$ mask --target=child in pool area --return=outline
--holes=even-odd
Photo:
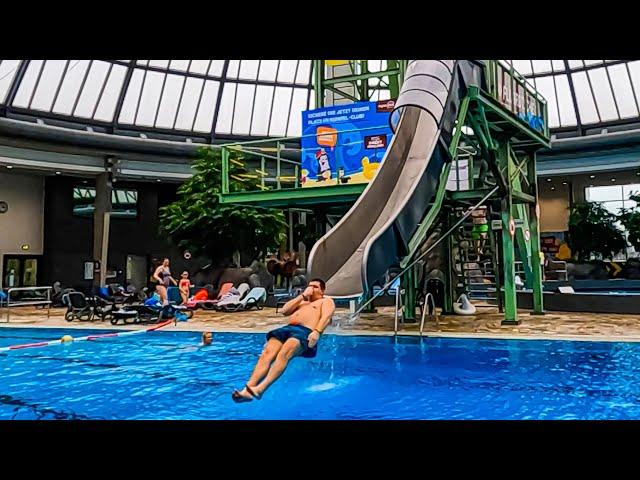
[[[212,332],[203,332],[202,335],[202,346],[208,346],[212,344],[212,339],[213,335]]]
[[[182,300],[183,305],[187,304],[189,296],[189,292],[191,285],[188,272],[184,271],[181,275],[181,279],[179,283],[179,290]]]

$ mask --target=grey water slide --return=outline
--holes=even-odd
[[[335,226],[314,245],[309,256],[308,269],[311,276],[325,279],[327,286],[326,294],[336,298],[351,298],[358,297],[384,275],[388,268],[399,263],[408,251],[408,244],[427,211],[438,186],[439,177],[445,162],[449,161],[448,147],[452,137],[459,106],[469,84],[480,85],[482,69],[477,62],[465,60],[414,60],[409,63],[401,90],[391,117],[391,126],[395,133],[375,178],[369,184],[352,207]],[[394,123],[398,112],[400,121]]]

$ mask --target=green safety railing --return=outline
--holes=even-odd
[[[237,180],[255,180],[255,185],[260,191],[294,189],[302,187],[302,172],[301,159],[302,155],[301,140],[305,138],[316,138],[317,133],[305,135],[265,139],[232,143],[221,145],[222,173],[222,195],[230,193],[229,180],[235,175],[231,173],[231,163],[235,163],[243,168],[248,172],[239,175]],[[319,137],[330,137],[334,135],[338,136],[345,133],[362,132],[385,129],[386,125],[339,131],[336,134],[328,133]],[[342,176],[339,167],[337,176],[325,181],[325,186],[340,185]],[[237,159],[238,154],[255,159],[253,163],[244,159]],[[355,144],[354,142],[346,143],[337,142],[333,148]],[[332,147],[322,145],[323,149]],[[357,142],[364,142],[363,138]]]
[[[542,129],[537,129],[547,140],[549,137],[548,108],[546,99],[539,93],[533,84],[510,65],[503,63],[499,60],[487,60],[485,66],[486,78],[488,93],[504,107],[516,116],[532,112],[541,119]]]

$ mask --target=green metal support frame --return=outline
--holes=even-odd
[[[502,228],[497,242],[501,250],[500,257],[501,276],[496,269],[496,281],[499,305],[505,310],[503,324],[518,324],[517,303],[515,276],[516,247],[523,262],[525,274],[525,286],[532,289],[534,294],[534,313],[543,313],[542,276],[539,254],[540,244],[537,218],[530,213],[537,203],[537,193],[535,165],[535,150],[548,145],[548,139],[505,110],[495,100],[488,101],[478,88],[471,86],[464,102],[464,113],[457,124],[471,127],[474,132],[481,154],[487,162],[495,180],[502,187],[498,194],[500,199]],[[452,313],[457,281],[453,269],[453,240],[450,236],[445,247],[450,261],[445,276],[446,282],[443,314]],[[460,201],[480,199],[488,193],[488,188],[451,192],[445,196],[452,201]],[[525,153],[524,158],[519,163],[514,146],[523,144],[526,138],[533,143]],[[412,256],[432,225],[425,223],[411,250]],[[412,305],[411,300],[415,298],[415,292],[405,292],[406,316],[411,319]],[[500,119],[500,128],[496,128],[487,115]],[[517,220],[523,224],[511,234],[510,225],[514,225]],[[415,284],[414,279],[410,277],[404,284],[405,288]],[[449,212],[446,222],[450,226],[455,220]],[[435,218],[437,212],[434,208],[428,213]],[[473,176],[470,180],[473,189]],[[409,262],[404,259],[403,266]]]
[[[487,162],[495,180],[502,187],[498,194],[500,200],[502,229],[496,240],[501,251],[500,273],[496,268],[496,281],[499,305],[504,309],[504,324],[518,324],[515,276],[516,247],[523,262],[525,273],[525,285],[534,290],[534,313],[542,311],[542,278],[539,258],[540,244],[538,227],[528,210],[537,204],[537,194],[535,170],[535,149],[548,145],[548,139],[505,110],[496,101],[488,101],[485,95],[475,86],[471,86],[467,95],[463,100],[457,125],[471,127],[481,154]],[[485,188],[445,193],[444,187],[438,193],[435,201],[411,242],[409,255],[400,263],[402,267],[407,265],[425,239],[446,198],[452,201],[478,200],[486,195],[491,189]],[[452,313],[457,280],[453,270],[453,240],[451,236],[446,243],[446,254],[450,261],[446,272],[445,299],[443,313]],[[414,317],[416,292],[411,290],[418,287],[413,270],[403,282],[404,290],[405,319],[410,320]],[[514,147],[513,139],[521,143],[529,138],[534,144],[519,162]],[[450,147],[450,154],[455,158],[462,128],[458,128]],[[442,172],[440,182],[446,184],[451,165]],[[510,225],[517,221],[523,225],[511,235]],[[500,128],[496,128],[488,117],[500,119]],[[450,226],[455,220],[449,210],[446,222]],[[471,170],[470,183],[473,189],[473,171]]]
[[[512,182],[508,181],[506,194],[502,197],[501,206],[501,213],[502,229],[501,242],[503,265],[502,263],[504,306],[504,316],[503,324],[518,324],[515,276],[515,242],[512,233],[514,218],[513,213]],[[508,139],[503,138],[499,144],[497,160],[500,168],[507,173],[507,178],[511,179],[513,175],[513,162],[510,161]]]
[[[536,153],[533,151],[528,153],[527,173],[531,187],[533,191],[534,203],[529,204],[529,219],[532,265],[533,310],[533,314],[538,315],[544,315],[544,301],[542,281],[543,281],[540,234],[539,227],[539,208],[536,165]]]
[[[529,209],[537,204],[537,193],[535,167],[535,149],[548,145],[548,139],[513,116],[493,100],[487,100],[479,90],[471,88],[470,95],[473,101],[469,118],[482,154],[488,162],[492,172],[500,185],[502,232],[500,239],[502,275],[500,279],[505,318],[502,324],[518,324],[515,278],[515,247],[517,246],[525,270],[525,286],[534,290],[534,313],[543,311],[541,266],[539,258],[540,242],[537,222],[530,221]],[[519,163],[513,145],[522,144],[527,137],[537,144],[526,152],[523,160]],[[495,118],[501,119],[500,128],[496,128],[488,118],[488,112]],[[458,197],[477,198],[482,192],[466,192]],[[522,223],[521,228],[516,228],[513,236],[510,229],[517,220]],[[529,192],[523,190],[523,181],[527,184]]]
[[[300,206],[310,207],[315,205],[341,203],[354,203],[368,184],[360,183],[308,188],[291,188],[276,190],[232,192],[220,196],[220,203],[227,204],[240,204],[276,208],[286,208]]]
[[[446,263],[445,272],[444,303],[442,313],[446,315],[450,314],[454,314],[453,306],[456,288],[457,279],[454,273],[454,267],[453,240],[453,236],[449,235],[445,243],[445,258],[451,259]],[[449,230],[454,223],[454,217],[451,210],[447,207],[445,226],[446,230]]]
[[[500,104],[497,99],[487,95],[477,86],[470,86],[467,96],[463,100],[457,123],[458,127],[449,149],[451,156],[455,158],[463,124],[473,130],[478,147],[500,189],[498,195],[502,228],[496,239],[500,250],[501,261],[497,262],[502,271],[496,270],[496,281],[499,305],[504,311],[503,324],[519,324],[515,279],[516,246],[524,266],[525,286],[533,290],[534,302],[534,313],[543,313],[542,272],[539,256],[540,246],[538,219],[534,213],[538,200],[536,177],[535,150],[549,146],[548,119],[545,103],[541,103],[543,109],[544,131],[537,131]],[[444,186],[439,190],[433,205],[410,242],[409,255],[400,263],[403,268],[409,263],[425,239],[447,198],[453,201],[482,199],[489,192],[487,188],[474,189],[472,169],[470,183],[472,190],[446,193]],[[453,237],[449,236],[445,248],[449,260],[445,275],[445,297],[443,313],[452,313],[457,280],[453,270]],[[415,317],[415,306],[417,283],[415,268],[408,270],[401,283],[404,290],[405,320],[410,321]],[[494,78],[497,68],[496,62],[489,61],[487,68],[488,87],[491,94],[497,96]],[[450,163],[440,176],[440,184],[446,184],[451,167]],[[456,222],[451,210],[447,210],[445,223],[449,226]],[[520,162],[516,152],[525,150]],[[516,221],[522,224],[520,228],[512,229]],[[469,165],[474,165],[471,158]]]

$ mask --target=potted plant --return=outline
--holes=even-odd
[[[630,200],[635,201],[637,205],[635,207],[628,209],[621,209],[621,213],[619,217],[620,221],[624,226],[628,233],[628,241],[631,246],[633,246],[636,252],[640,252],[640,192],[634,192],[629,196]]]
[[[616,223],[620,220],[616,215],[607,210],[601,203],[595,202],[576,203],[571,210],[569,221],[568,243],[577,261],[582,262],[591,260],[592,256],[601,259],[611,258],[625,249],[627,245],[623,232]]]
[[[214,264],[230,260],[236,251],[249,258],[249,263],[255,259],[263,260],[268,250],[278,248],[286,236],[286,221],[282,212],[274,209],[232,205],[219,203],[222,175],[220,150],[212,148],[203,147],[193,165],[194,175],[179,187],[176,201],[160,209],[160,229],[170,242],[182,249],[188,249],[195,255],[211,259]],[[237,162],[230,162],[229,182],[231,191],[254,190],[258,188],[249,180],[245,180],[247,171]]]
[[[628,209],[621,209],[620,221],[624,226],[628,233],[628,241],[638,254],[640,254],[640,192],[634,192],[629,198],[637,203],[635,207]],[[640,258],[630,258],[626,263],[623,270],[624,278],[635,279],[640,279]]]

